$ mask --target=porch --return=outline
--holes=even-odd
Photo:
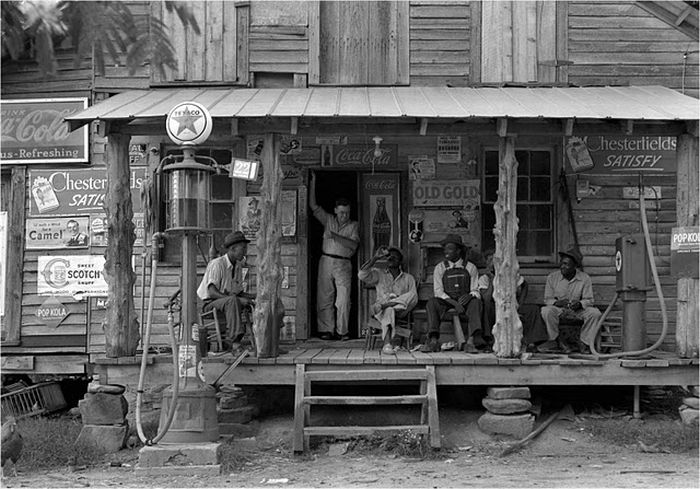
[[[485,386],[522,385],[618,385],[623,386],[672,385],[683,386],[699,384],[698,358],[680,358],[674,352],[656,351],[642,358],[589,359],[575,358],[564,355],[525,354],[518,358],[498,358],[493,353],[468,354],[458,351],[431,353],[400,351],[395,355],[384,355],[377,350],[364,351],[364,339],[345,342],[324,342],[317,339],[281,346],[287,351],[274,358],[246,357],[235,369],[225,372],[235,359],[231,354],[203,359],[204,374],[207,382],[212,383],[224,374],[221,381],[238,385],[295,385],[296,364],[305,364],[308,371],[349,370],[393,370],[399,368],[422,368],[427,365],[434,365],[437,386],[481,385]],[[100,357],[91,359],[103,382],[136,385],[141,357],[137,356],[115,359]],[[146,377],[149,384],[168,384],[172,382],[172,357],[169,353],[150,356]]]

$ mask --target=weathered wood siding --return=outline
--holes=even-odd
[[[471,20],[471,10],[477,2],[426,0],[412,0],[409,7],[410,63],[410,84],[417,86],[465,86],[469,84],[471,72],[471,39],[472,33]]]
[[[247,49],[250,5],[242,3],[216,0],[204,2],[192,2],[188,3],[201,31],[199,36],[189,27],[184,27],[175,12],[168,12],[162,2],[150,2],[151,15],[162,20],[170,28],[171,38],[178,64],[176,69],[166,68],[164,74],[157,70],[151,69],[151,83],[158,84],[197,82],[240,84],[246,84],[248,80],[248,56]]]
[[[272,1],[268,2],[252,2],[250,8],[250,22],[248,46],[249,50],[249,68],[252,73],[307,73],[309,60],[308,25],[308,10],[309,2],[289,2]]]
[[[92,66],[91,59],[87,58],[81,59],[76,67],[74,60],[74,54],[72,50],[58,48],[56,52],[57,70],[54,76],[43,76],[39,71],[37,63],[31,60],[9,61],[2,61],[1,92],[3,98],[38,98],[61,97],[90,97],[92,85]]]
[[[574,64],[568,67],[569,82],[580,85],[663,85],[683,92],[688,95],[698,97],[698,45],[696,41],[653,16],[630,1],[602,2],[573,1],[568,4],[568,42],[569,58]]]

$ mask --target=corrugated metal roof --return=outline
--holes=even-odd
[[[634,86],[629,87],[503,88],[384,87],[260,89],[178,88],[128,91],[112,97],[66,119],[75,123],[84,123],[94,120],[129,120],[143,118],[165,117],[171,108],[184,101],[196,101],[207,107],[213,118],[306,117],[334,118],[345,117],[393,118],[398,117],[433,118],[551,118],[660,120],[698,120],[700,112],[699,100],[662,86]]]

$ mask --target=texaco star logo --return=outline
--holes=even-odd
[[[195,102],[183,102],[172,108],[167,117],[166,124],[166,130],[168,135],[172,141],[179,145],[197,145],[202,143],[208,138],[211,133],[212,127],[212,121],[211,116],[206,108],[200,104]]]

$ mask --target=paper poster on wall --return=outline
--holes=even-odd
[[[301,137],[297,136],[287,135],[282,135],[280,138],[280,154],[287,155],[300,154],[303,150]]]
[[[461,136],[438,136],[437,141],[437,163],[459,163],[461,160]]]
[[[296,331],[295,316],[283,316],[283,326],[280,332],[280,340],[285,341],[295,341],[296,337]]]
[[[7,258],[7,249],[6,245],[7,241],[7,228],[8,216],[7,211],[1,211],[0,214],[0,316],[4,316],[5,290],[5,281]]]
[[[297,203],[297,190],[281,190],[280,201],[281,220],[282,228],[282,236],[291,237],[296,235]]]
[[[257,234],[260,228],[261,218],[262,211],[260,207],[261,202],[259,196],[247,196],[239,198],[239,223],[241,231],[242,231],[247,239],[253,240],[257,239]]]
[[[461,236],[464,242],[473,248],[480,248],[481,236],[480,213],[476,210],[472,209],[468,210],[464,208],[454,208],[456,209],[425,210],[424,227],[425,241],[438,241],[443,238],[448,234],[457,234]]]
[[[107,296],[107,285],[103,273],[105,258],[101,255],[52,255],[38,257],[37,274],[37,294],[41,296]]]
[[[90,244],[89,217],[85,216],[80,217],[34,218],[28,218],[26,221],[25,234],[25,247],[27,250],[38,249],[64,249],[87,248]]]
[[[252,160],[261,161],[261,155],[264,144],[264,138],[261,136],[249,136],[247,139],[247,159]]]
[[[434,179],[436,171],[434,158],[430,158],[426,155],[412,155],[408,156],[410,180]]]
[[[105,214],[94,214],[89,217],[90,223],[90,243],[92,247],[106,247],[109,242],[107,218]],[[134,224],[136,238],[133,244],[133,253],[137,254],[140,253],[144,242],[145,230],[144,212],[134,212],[132,220]]]

